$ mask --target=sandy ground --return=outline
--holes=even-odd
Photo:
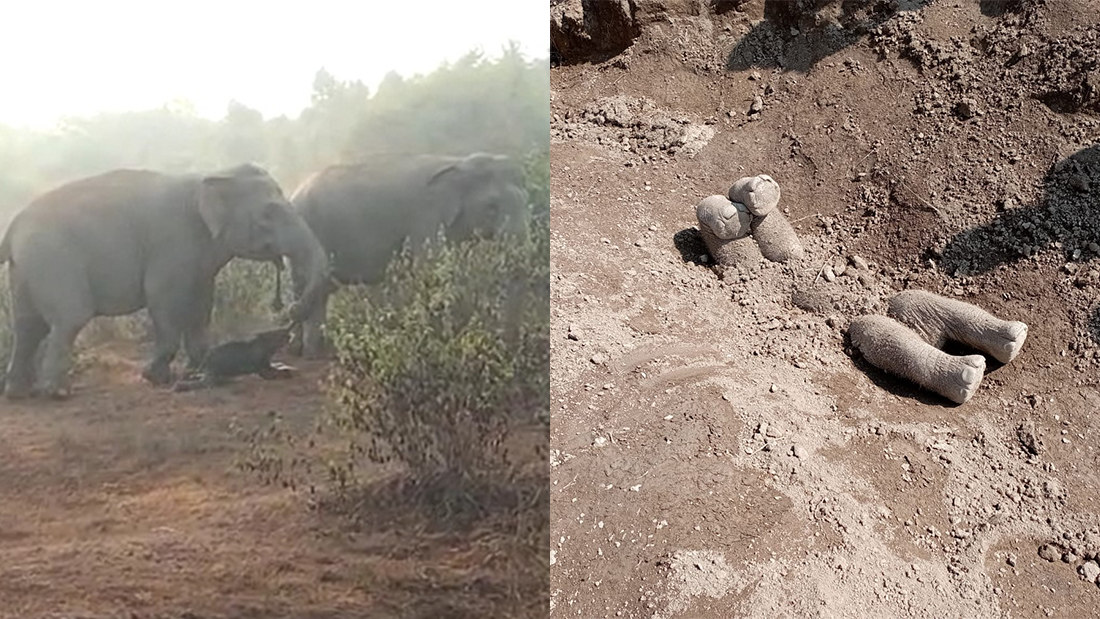
[[[839,2],[792,25],[764,22],[763,2],[751,1],[732,11],[669,12],[622,54],[601,64],[566,64],[552,71],[553,362],[551,616],[656,618],[803,617],[1079,617],[1100,615],[1100,586],[1086,579],[1100,550],[1099,392],[1096,243],[1100,243],[1100,89],[1080,91],[1097,74],[1099,2],[1025,2],[1022,12],[990,10],[988,3],[939,1],[839,15]],[[845,342],[847,320],[862,313],[882,313],[891,294],[907,288],[920,288],[975,303],[1002,318],[1027,322],[1031,332],[1021,355],[1009,365],[991,364],[975,398],[960,407],[870,367]],[[781,207],[798,230],[807,257],[792,264],[760,263],[717,276],[695,228],[694,203],[710,194],[724,194],[735,178],[770,173],[782,186]]]

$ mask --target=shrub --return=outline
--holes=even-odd
[[[414,254],[407,251],[391,265],[386,281],[372,290],[346,288],[334,300],[328,329],[338,355],[329,386],[339,409],[331,421],[341,431],[361,441],[353,451],[381,464],[396,458],[420,479],[441,475],[471,481],[489,479],[510,471],[506,450],[500,449],[511,428],[547,416],[549,357],[548,322],[548,262],[539,254],[537,234],[528,239],[480,239],[449,245],[438,239]]]
[[[215,340],[228,338],[233,339],[245,336],[257,330],[268,328],[281,318],[273,307],[276,289],[276,268],[272,263],[239,259],[235,259],[223,268],[216,279],[214,302],[211,323],[211,337]],[[289,298],[289,271],[284,271],[282,278],[282,298]]]

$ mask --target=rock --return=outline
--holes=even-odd
[[[1093,252],[1094,253],[1100,253],[1100,245],[1095,242],[1090,242],[1087,247],[1088,247],[1089,251]]]
[[[1006,561],[1007,565],[1014,567],[1017,565],[1017,558],[1015,554],[1011,553],[1007,556]]]
[[[1049,562],[1053,562],[1058,561],[1061,557],[1062,553],[1059,548],[1051,544],[1044,544],[1038,548],[1038,555],[1042,558]]]
[[[1078,573],[1088,582],[1097,582],[1098,577],[1100,577],[1100,564],[1094,561],[1085,561],[1078,569]]]
[[[797,445],[792,447],[792,453],[796,458],[801,459],[805,459],[807,455],[806,450],[802,447]]]
[[[761,96],[757,95],[753,97],[753,100],[750,106],[749,115],[761,113],[763,109],[763,101]]]
[[[595,353],[589,360],[594,364],[599,365],[603,365],[608,361],[607,356],[602,353]]]
[[[859,270],[869,270],[869,265],[861,256],[853,254],[848,258],[852,266]]]
[[[1071,187],[1080,192],[1087,192],[1090,187],[1090,182],[1088,178],[1081,174],[1076,174],[1069,178],[1069,183]]]
[[[1077,555],[1071,552],[1067,552],[1062,555],[1062,560],[1064,563],[1071,564],[1075,563],[1078,559]]]
[[[967,120],[981,113],[975,100],[971,98],[963,98],[954,106],[954,112],[960,119]]]
[[[630,0],[602,0],[598,2],[586,2],[582,0],[557,0],[550,3],[550,32],[551,46],[564,63],[575,63],[602,56],[616,55],[630,46],[639,33],[634,17]]]
[[[1036,435],[1034,424],[1031,420],[1027,420],[1018,426],[1016,433],[1017,438],[1022,448],[1029,454],[1033,456],[1040,454],[1040,442]]]

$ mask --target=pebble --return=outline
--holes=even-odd
[[[831,266],[830,265],[826,265],[823,270],[823,275],[824,279],[828,282],[832,282],[836,279],[836,275]]]
[[[759,95],[755,95],[753,99],[752,103],[749,110],[750,114],[760,113],[763,108],[763,100]]]
[[[1079,573],[1089,582],[1097,582],[1098,578],[1100,578],[1100,564],[1094,561],[1087,561],[1078,568]]]
[[[778,391],[778,387],[775,383],[771,384],[769,391],[772,393],[774,393]]]
[[[1062,555],[1062,560],[1064,563],[1071,564],[1077,562],[1078,558],[1073,552],[1068,552]]]
[[[606,356],[602,353],[596,353],[589,359],[593,364],[600,365],[605,364],[608,360]]]
[[[1017,558],[1015,554],[1009,554],[1006,559],[1006,563],[1010,566],[1015,567],[1017,564]]]
[[[799,459],[804,459],[807,455],[807,451],[802,447],[797,445],[792,447],[792,453],[795,457]]]
[[[1094,253],[1100,253],[1100,245],[1095,242],[1090,242],[1088,245],[1089,252],[1090,251]]]
[[[849,257],[850,264],[856,268],[860,270],[868,270],[869,266],[867,262],[859,255],[854,254]]]

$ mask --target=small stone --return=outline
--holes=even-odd
[[[1090,242],[1087,247],[1088,247],[1089,251],[1093,252],[1094,253],[1100,253],[1100,245],[1095,242]]]
[[[749,76],[749,80],[753,81],[760,80],[762,76],[761,75],[759,71],[752,71]]]
[[[1064,563],[1071,564],[1075,563],[1079,559],[1075,554],[1071,552],[1067,552],[1062,555],[1062,560]]]
[[[869,266],[867,262],[859,255],[854,254],[849,257],[849,260],[852,266],[859,270],[868,270]]]
[[[969,119],[980,113],[978,109],[977,102],[971,98],[962,98],[955,106],[954,111],[957,116],[962,119],[965,120]]]
[[[753,100],[749,110],[749,114],[757,114],[761,112],[763,108],[763,101],[761,96],[757,95],[753,97]]]
[[[836,275],[831,266],[832,265],[826,265],[823,270],[823,275],[824,279],[828,282],[832,282],[836,280]]]
[[[1079,574],[1088,582],[1097,582],[1098,578],[1100,578],[1100,564],[1094,561],[1085,561],[1078,569]]]
[[[792,453],[795,457],[799,459],[804,459],[807,455],[807,451],[802,447],[797,445],[792,447]]]
[[[1075,174],[1070,178],[1069,183],[1071,187],[1080,192],[1087,192],[1090,187],[1090,182],[1088,178],[1081,174]]]
[[[606,363],[608,359],[603,353],[595,353],[590,359],[591,363],[598,365],[602,365]]]
[[[1014,553],[1010,553],[1006,559],[1006,563],[1010,566],[1015,567],[1017,564],[1017,558]]]
[[[1051,544],[1044,544],[1038,548],[1038,555],[1042,558],[1050,562],[1054,562],[1060,559],[1062,553],[1060,551],[1057,547]]]
[[[769,391],[772,393],[776,393],[778,391],[778,387],[777,385],[773,383],[770,387]]]

